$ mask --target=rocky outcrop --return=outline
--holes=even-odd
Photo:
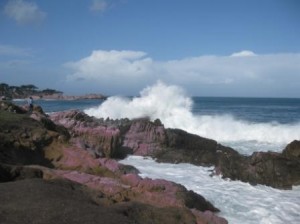
[[[163,213],[175,215],[170,219],[175,223],[226,223],[226,221],[213,213],[219,210],[195,192],[189,191],[182,186],[165,180],[153,180],[148,178],[142,179],[134,167],[123,165],[116,160],[130,154],[146,156],[151,156],[159,162],[184,163],[205,166],[215,166],[212,174],[235,180],[240,180],[254,184],[264,184],[273,187],[287,189],[300,184],[300,141],[296,140],[290,143],[281,153],[267,152],[257,152],[249,156],[241,155],[233,149],[222,145],[213,140],[194,135],[178,129],[166,129],[159,120],[152,122],[145,118],[132,120],[124,119],[119,120],[101,119],[90,117],[79,111],[70,111],[54,113],[50,115],[43,114],[42,108],[36,106],[31,113],[8,102],[2,102],[0,113],[0,182],[30,181],[37,178],[43,180],[42,184],[60,180],[83,187],[92,193],[84,196],[99,206],[113,212],[121,212],[121,219],[125,214],[124,222],[147,223],[144,219],[151,217],[159,223],[168,223]],[[3,205],[2,210],[8,209]]]
[[[5,100],[6,101],[0,101],[0,111],[4,111],[16,113],[21,114],[25,114],[29,111],[25,108],[23,108],[16,105],[10,102]]]
[[[75,110],[73,111],[55,113],[51,115],[51,119],[58,124],[62,125],[69,130],[70,135],[71,133],[73,143],[77,143],[78,147],[83,148],[93,154],[97,157],[109,157],[107,158],[115,157],[116,154],[121,145],[121,141],[120,130],[116,125],[110,125],[102,120],[97,120],[92,118],[81,112]]]
[[[132,223],[130,219],[120,212],[120,208],[113,208],[107,207],[101,204],[96,204],[89,195],[86,189],[78,184],[63,180],[56,180],[48,181],[41,179],[26,179],[20,181],[1,183],[0,188],[1,193],[0,198],[0,223],[30,223],[45,224],[68,223],[88,223],[92,224],[101,223],[109,223],[113,224],[124,223]]]
[[[233,180],[239,180],[253,184],[262,184],[278,188],[289,189],[294,185],[299,185],[300,177],[300,170],[299,148],[296,141],[288,146],[282,153],[264,152],[257,152],[250,156],[243,156],[233,149],[222,145],[213,140],[194,135],[178,129],[166,129],[159,120],[152,122],[145,118],[133,120],[105,120],[92,118],[81,112],[69,112],[59,113],[51,115],[51,119],[55,122],[64,126],[72,132],[76,132],[79,140],[85,145],[87,150],[101,157],[114,158],[121,158],[128,154],[147,156],[152,156],[159,162],[182,163],[189,163],[202,166],[215,166],[213,174],[220,175],[225,178],[229,178]],[[86,136],[85,129],[80,127],[87,127],[89,139]],[[100,125],[103,132],[97,131]],[[95,141],[98,148],[95,148]],[[72,124],[76,121],[76,125]]]
[[[144,179],[138,176],[138,171],[133,167],[120,164],[114,158],[119,156],[121,151],[126,151],[124,144],[124,134],[130,130],[132,122],[126,119],[121,121],[99,120],[89,117],[82,113],[74,111],[51,115],[52,120],[42,112],[41,108],[35,108],[32,113],[20,114],[16,112],[0,111],[0,189],[1,193],[0,218],[0,223],[23,223],[34,217],[34,223],[60,223],[60,219],[67,223],[96,223],[100,220],[106,223],[221,223],[228,223],[213,213],[219,210],[199,195],[178,184],[163,180]]]
[[[104,198],[104,195],[96,191],[92,191],[85,186],[64,180],[25,179],[20,181],[10,182],[0,184],[0,189],[1,193],[0,198],[1,202],[0,207],[0,223],[29,223],[46,224],[67,223],[82,224],[80,223],[95,224],[103,223],[110,224],[133,224],[184,224],[225,223],[223,219],[211,223],[206,213],[197,212],[203,216],[198,216],[198,221],[195,217],[194,213],[188,212],[188,210],[175,207],[168,207],[160,208],[145,204],[135,202],[117,203],[110,202]]]
[[[166,131],[164,127],[160,121],[156,120],[155,122],[151,122],[147,119],[137,119],[132,121],[128,129],[124,134],[122,145],[123,148],[120,150],[128,149],[132,154],[137,155],[146,156],[153,155],[157,152],[162,150],[162,148],[166,145],[167,141]]]
[[[253,184],[262,184],[283,189],[291,189],[293,185],[300,185],[300,160],[299,156],[300,152],[299,141],[295,141],[287,146],[282,153],[268,152],[256,152],[249,156],[245,156],[228,147],[223,146],[212,140],[189,134],[179,130],[173,130],[169,129],[167,132],[168,140],[167,149],[158,152],[155,156],[159,162],[170,162],[174,163],[183,162],[191,163],[195,165],[210,166],[215,166],[214,174],[220,175],[224,178],[229,178],[233,180],[239,180]]]

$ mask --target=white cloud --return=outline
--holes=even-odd
[[[91,6],[90,5],[90,10],[94,11],[98,11],[103,12],[108,8],[108,4],[106,0],[93,0]]]
[[[7,4],[5,5],[4,12],[8,17],[14,20],[19,24],[25,24],[36,23],[40,22],[45,19],[46,15],[46,13],[39,9],[38,5],[37,4],[33,2],[29,2],[22,0],[9,0]]]
[[[199,94],[199,88],[209,91],[219,91],[226,90],[230,95],[230,91],[235,92],[249,91],[244,93],[249,95],[261,92],[266,92],[268,87],[270,92],[276,94],[275,87],[282,86],[287,89],[291,82],[296,88],[296,83],[300,86],[300,54],[279,54],[257,55],[252,52],[238,54],[226,56],[203,56],[166,61],[156,61],[150,58],[145,52],[133,51],[95,51],[89,56],[78,61],[66,63],[67,67],[71,69],[73,73],[68,76],[68,81],[72,82],[76,80],[84,80],[93,84],[97,83],[100,89],[104,87],[117,88],[124,85],[128,89],[138,90],[144,88],[145,85],[155,83],[158,79],[168,83],[180,85],[187,89],[193,94]]]
[[[1,45],[0,43],[0,55],[5,56],[10,56],[25,57],[33,55],[30,49],[19,48],[14,46],[8,45]]]
[[[69,78],[74,80],[78,79],[101,80],[105,79],[124,78],[126,79],[142,77],[149,74],[149,70],[151,67],[152,61],[150,58],[146,58],[146,53],[138,51],[105,51],[100,50],[96,51],[93,51],[91,55],[76,62],[72,62],[66,63],[66,66],[74,70],[75,71]]]
[[[235,57],[245,57],[252,56],[256,56],[256,54],[254,52],[246,50],[242,50],[244,51],[234,53],[230,56]]]

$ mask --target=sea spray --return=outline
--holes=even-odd
[[[300,223],[300,218],[299,214],[300,206],[300,187],[294,187],[293,190],[281,190],[261,185],[254,186],[240,181],[233,181],[225,180],[218,176],[211,177],[210,174],[211,167],[201,167],[183,163],[179,164],[157,163],[152,158],[144,158],[137,156],[130,156],[120,162],[124,164],[132,165],[139,170],[142,177],[147,177],[155,179],[166,179],[184,185],[187,189],[195,191],[203,196],[222,211],[218,214],[227,219],[229,223],[262,224],[269,224]]]
[[[131,99],[117,96],[109,97],[106,101],[96,108],[91,108],[84,111],[88,114],[97,117],[109,117],[114,119],[127,117],[128,119],[143,117],[148,117],[153,120],[159,118],[164,120],[170,118],[173,120],[179,116],[192,116],[191,110],[192,106],[192,101],[184,92],[180,87],[176,86],[168,86],[162,83],[163,82],[158,82],[155,86],[148,87],[141,91],[139,97],[135,97]]]
[[[274,122],[260,123],[237,119],[232,115],[228,114],[204,115],[196,115],[192,113],[193,102],[191,98],[187,96],[184,90],[177,86],[171,85],[167,85],[161,82],[159,82],[154,85],[146,88],[140,92],[140,96],[131,98],[117,97],[110,97],[98,107],[87,109],[84,111],[91,116],[116,119],[121,118],[131,118],[148,117],[152,120],[159,118],[167,128],[179,128],[192,133],[205,137],[214,139],[221,143],[232,147],[244,154],[250,154],[255,151],[281,151],[286,144],[296,139],[300,139],[300,123],[288,124],[282,124]]]

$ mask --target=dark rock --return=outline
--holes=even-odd
[[[219,153],[229,153],[235,155],[239,154],[231,148],[220,145],[216,141],[185,132],[185,131],[177,129],[166,129],[167,141],[166,145],[161,150],[157,150],[155,156],[158,162],[184,163],[190,163],[195,165],[208,166],[216,165],[220,156]]]
[[[287,145],[285,149],[283,151],[283,156],[287,157],[285,158],[294,159],[300,159],[300,141],[298,140],[294,140],[294,141]]]
[[[26,114],[28,111],[25,109],[16,105],[9,101],[0,101],[0,111],[4,111],[16,113],[21,114]]]
[[[45,158],[44,153],[44,147],[50,144],[54,141],[59,137],[59,133],[51,131],[44,127],[42,123],[35,120],[31,118],[27,115],[12,113],[4,111],[0,111],[0,136],[1,140],[0,145],[0,162],[10,164],[19,164],[23,165],[36,164],[48,166],[51,166],[51,163]]]
[[[134,203],[130,203],[122,204],[117,207],[118,211],[126,216],[134,222],[132,223],[151,224],[197,224],[196,219],[194,215],[186,209],[170,207],[168,208],[158,208],[144,204]],[[202,223],[206,223],[204,219]]]
[[[112,224],[116,223],[155,224],[167,223],[178,224],[209,223],[207,218],[195,215],[187,208],[170,207],[160,208],[145,204],[136,202],[126,202],[110,204],[106,204],[103,199],[104,195],[99,192],[90,190],[76,183],[64,180],[55,180],[47,181],[40,179],[29,179],[12,182],[0,183],[0,189],[1,193],[0,198],[0,223],[34,223],[39,224],[74,223],[101,224],[99,223]],[[223,222],[209,222],[212,223],[224,223],[224,219]]]
[[[41,182],[36,178],[69,180],[85,186],[90,190],[97,192],[87,199],[82,199],[87,208],[91,205],[85,204],[86,200],[104,208],[106,212],[115,214],[114,208],[121,203],[133,203],[122,208],[121,216],[119,222],[124,223],[159,223],[165,220],[164,212],[173,216],[168,219],[176,223],[208,223],[206,217],[194,212],[191,208],[200,209],[204,211],[219,211],[202,197],[193,192],[187,191],[183,186],[163,180],[137,179],[137,169],[120,164],[112,158],[124,151],[125,146],[130,148],[130,144],[126,146],[124,135],[128,134],[126,139],[139,144],[137,150],[131,147],[132,151],[154,154],[168,144],[167,136],[164,128],[159,121],[151,122],[144,119],[131,121],[127,120],[100,120],[89,117],[83,113],[74,111],[54,115],[51,122],[41,109],[29,114],[17,114],[0,110],[0,134],[1,140],[0,145],[0,182],[4,182],[2,186],[9,186],[26,192],[25,200],[31,202],[32,206],[42,207],[39,203],[35,204],[35,196],[41,192],[39,186],[56,189],[56,184],[50,186],[50,182]],[[39,213],[36,207],[27,207],[33,212],[19,212],[14,216],[9,203],[9,207],[0,206],[0,221],[12,223],[22,220],[26,223],[29,216]],[[36,218],[34,223],[65,223],[59,220],[63,217],[59,212],[54,218],[53,208],[65,209],[51,201],[44,204],[46,213],[41,212],[43,219]],[[41,204],[55,193],[42,190],[40,197]],[[18,185],[20,183],[25,183],[38,193],[34,196],[27,194],[28,189]],[[69,210],[65,210],[67,223],[74,223]],[[83,215],[81,221],[85,223],[94,223],[87,216]],[[55,199],[60,203],[66,199],[59,194],[60,199]],[[94,208],[91,208],[92,217],[98,217],[98,214],[94,214]],[[7,202],[6,193],[0,200]],[[141,147],[140,141],[146,141],[145,147]],[[116,223],[113,221],[108,218],[106,223]],[[100,153],[104,155],[105,158],[99,158]],[[18,198],[7,196],[13,199],[11,203]],[[61,189],[68,197],[69,193]],[[101,195],[101,199],[97,199],[97,195]],[[28,204],[19,203],[24,207]],[[64,136],[64,142],[59,138]],[[97,152],[97,156],[90,152]],[[71,188],[78,189],[71,184]],[[76,208],[73,212],[78,213]],[[56,168],[51,169],[45,167]]]
[[[111,208],[95,204],[83,191],[81,186],[67,181],[59,180],[47,181],[40,179],[28,179],[14,182],[2,183],[0,185],[0,223],[26,223],[47,224],[68,223],[80,224],[84,223],[88,224],[105,223],[109,224],[132,223],[129,218]]]
[[[178,129],[166,129],[159,120],[152,122],[145,118],[132,120],[116,121],[109,119],[105,120],[92,118],[81,112],[70,112],[52,114],[51,119],[58,124],[62,124],[74,135],[73,139],[79,140],[82,148],[85,148],[96,156],[112,158],[122,158],[129,154],[148,156],[154,157],[158,162],[187,163],[204,166],[215,166],[214,174],[221,175],[225,178],[229,178],[233,180],[239,180],[253,184],[263,184],[274,187],[286,189],[298,184],[300,179],[299,174],[299,142],[297,141],[287,147],[282,154],[269,152],[265,153],[261,152],[255,153],[251,156],[243,156],[233,149],[222,145],[213,140],[194,135]]]
[[[0,182],[5,182],[18,180],[36,178],[42,178],[43,176],[43,172],[41,169],[32,167],[21,166],[17,166],[2,164],[0,162]]]
[[[190,190],[183,196],[185,201],[186,206],[189,208],[194,208],[200,211],[206,211],[219,212],[220,210],[216,208],[208,201],[203,197],[201,195],[197,194],[194,192]]]

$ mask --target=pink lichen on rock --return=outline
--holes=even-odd
[[[160,150],[162,145],[166,142],[166,138],[165,129],[163,125],[159,122],[155,123],[151,122],[147,119],[137,119],[131,124],[130,128],[127,132],[124,137],[123,146],[133,149],[133,154],[138,155],[144,156],[153,154],[155,151]]]

